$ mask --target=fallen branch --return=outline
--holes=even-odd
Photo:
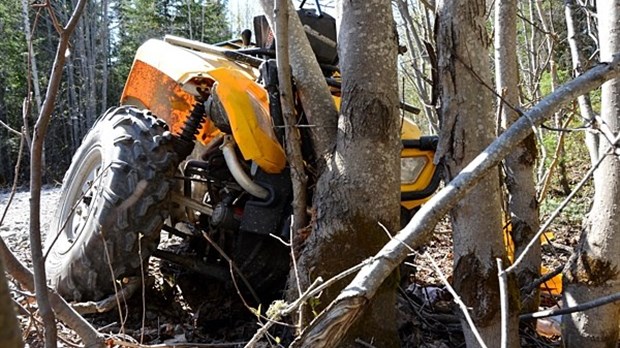
[[[305,304],[310,299],[335,283],[349,276],[371,262],[370,258],[342,272],[325,281],[319,276],[299,298],[278,312],[277,316],[282,317],[289,315]],[[268,331],[277,321],[269,320],[265,325],[261,326],[252,338],[243,348],[252,348]]]
[[[603,297],[571,307],[561,308],[555,308],[537,312],[524,314],[519,316],[519,320],[524,320],[537,319],[549,317],[558,315],[562,315],[585,311],[594,308],[598,307],[618,301],[620,301],[620,292],[613,294]]]
[[[429,200],[403,229],[377,253],[370,264],[362,268],[355,278],[343,290],[321,315],[315,319],[294,344],[301,347],[318,346],[336,346],[354,321],[361,315],[364,305],[370,301],[386,278],[406,257],[409,249],[404,244],[415,249],[423,245],[432,235],[433,229],[443,216],[451,210],[456,204],[490,170],[494,168],[512,151],[513,147],[532,133],[532,128],[541,123],[563,104],[599,86],[607,80],[620,76],[620,55],[616,55],[612,62],[599,64],[584,74],[561,86],[553,93],[544,98],[521,117],[471,162],[450,182]]]
[[[64,323],[78,334],[87,348],[93,347],[104,347],[104,336],[100,333],[68,304],[65,301],[60,295],[47,288],[51,306],[58,318]],[[31,271],[17,259],[0,237],[0,255],[8,273],[23,287],[28,291],[34,292],[34,277]]]
[[[117,293],[97,302],[91,301],[71,304],[71,306],[79,315],[107,312],[117,307],[119,299],[124,298],[129,298],[141,287],[141,279],[138,277],[134,277],[125,284],[127,285]]]

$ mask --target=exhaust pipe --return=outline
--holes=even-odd
[[[269,191],[263,187],[253,182],[251,178],[246,173],[239,162],[239,161],[235,152],[234,141],[230,135],[226,135],[223,140],[223,143],[220,147],[223,153],[225,161],[231,173],[236,181],[242,188],[253,196],[265,200],[269,197]]]

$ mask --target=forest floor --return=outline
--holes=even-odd
[[[197,301],[191,291],[182,291],[174,279],[178,270],[152,258],[144,288],[125,301],[121,309],[117,308],[106,313],[85,315],[87,319],[100,331],[120,340],[132,343],[180,345],[190,343],[208,343],[215,347],[241,347],[258,329],[257,317],[248,310],[236,296],[232,296],[227,303],[209,304],[208,298],[201,306],[190,306]],[[435,348],[464,347],[457,309],[435,269],[431,267],[425,255],[430,256],[438,265],[440,269],[449,279],[452,265],[452,249],[449,223],[443,222],[437,226],[434,238],[419,254],[413,257],[403,273],[409,276],[403,278],[398,299],[399,327],[403,347],[420,347]],[[29,192],[19,190],[14,197],[7,215],[0,228],[0,235],[21,261],[30,266],[30,256],[28,230]],[[554,246],[543,246],[545,267],[552,269],[566,261],[570,250],[577,240],[580,221],[573,213],[554,224]],[[31,313],[36,313],[36,304],[33,298],[19,289],[17,284],[11,283],[14,298],[21,308],[19,317],[28,347],[42,347],[40,324]],[[559,325],[558,318],[539,322],[537,330],[527,328],[521,329],[522,347],[559,347],[557,336]],[[45,233],[54,213],[60,194],[60,187],[46,187],[42,192],[42,232]],[[72,347],[80,345],[79,338],[70,330],[59,324],[61,340],[58,347]],[[167,237],[165,232],[161,242],[172,249],[180,241],[175,237]],[[0,213],[4,211],[9,197],[9,191],[0,191]],[[547,308],[557,303],[558,297],[543,294],[543,303]],[[276,336],[287,338],[287,333],[282,330],[272,332],[272,342],[275,347]]]

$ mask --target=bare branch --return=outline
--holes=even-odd
[[[497,258],[498,275],[501,313],[501,348],[508,348],[508,340],[509,320],[509,304],[507,292],[508,283],[507,274],[503,272],[503,263],[501,258]]]
[[[49,80],[45,101],[42,106],[37,120],[33,134],[30,163],[30,191],[31,195],[30,208],[30,239],[31,251],[35,282],[35,291],[39,310],[45,326],[45,345],[49,348],[56,348],[57,336],[55,318],[49,301],[44,261],[42,251],[40,227],[40,205],[42,177],[42,165],[41,161],[43,150],[43,146],[48,127],[54,107],[56,98],[62,77],[62,72],[65,61],[65,53],[68,47],[70,36],[86,4],[86,0],[79,0],[67,25],[61,33]],[[50,7],[50,14],[54,17]]]
[[[522,320],[538,319],[543,318],[559,315],[563,315],[572,313],[585,311],[594,308],[598,307],[618,301],[620,301],[620,292],[618,292],[613,294],[580,304],[576,306],[569,307],[563,308],[555,308],[537,312],[524,314],[519,317],[521,321]]]
[[[10,132],[16,135],[21,137],[22,135],[22,133],[18,131],[11,127],[7,124],[1,120],[0,121],[0,126],[4,127],[6,129]]]

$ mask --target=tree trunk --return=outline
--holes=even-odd
[[[572,306],[604,296],[620,292],[620,259],[617,254],[620,249],[620,157],[612,155],[606,157],[594,174],[595,191],[592,208],[578,247],[576,257],[572,259],[564,280],[564,302],[566,306]],[[616,347],[620,334],[619,330],[620,316],[620,301],[583,312],[574,313],[563,317],[563,340],[566,347]],[[614,55],[620,53],[620,1],[598,0],[597,7],[599,26],[600,60],[604,62],[611,61]],[[601,119],[614,134],[620,133],[620,79],[616,78],[605,83],[602,88],[601,101]],[[609,146],[606,141],[602,141],[599,150],[599,156],[605,156]]]
[[[19,327],[8,286],[3,263],[3,261],[0,257],[0,342],[2,342],[2,347],[11,348],[16,348],[24,346],[21,336],[21,331]]]
[[[441,107],[439,111],[442,126],[437,157],[443,163],[447,180],[451,180],[493,140],[495,133],[494,113],[491,102],[493,98],[488,60],[489,39],[485,26],[486,14],[484,0],[462,0],[448,1],[442,0],[437,2],[438,16],[437,49]],[[472,318],[488,347],[499,347],[501,334],[499,292],[496,258],[502,258],[507,265],[502,233],[500,187],[497,172],[491,172],[451,211],[454,245],[454,286],[466,305],[473,307]],[[518,305],[518,291],[511,280],[509,290],[511,313],[509,323],[511,328],[517,328],[516,309]],[[463,319],[463,326],[467,347],[477,347],[478,343],[471,329]],[[519,346],[518,330],[509,330],[509,347]]]
[[[324,174],[319,177],[315,193],[316,223],[299,258],[299,270],[302,286],[306,287],[319,276],[327,279],[375,254],[388,239],[380,223],[390,231],[397,231],[399,224],[400,123],[397,114],[397,86],[396,63],[397,45],[390,3],[380,0],[369,0],[362,2],[341,1],[342,19],[339,36],[339,53],[343,78],[341,114],[339,121],[339,132],[335,150]],[[393,347],[399,344],[396,328],[395,313],[397,276],[393,274],[366,307],[365,312],[338,347],[356,347],[355,338],[361,339],[378,347]],[[323,310],[337,295],[347,282],[342,280],[322,293],[319,306],[314,309]],[[376,64],[380,56],[382,64]]]
[[[568,41],[570,48],[572,62],[573,76],[579,76],[587,67],[583,56],[580,49],[580,44],[577,33],[579,31],[575,22],[574,17],[575,0],[565,0],[564,4]],[[578,102],[582,118],[590,125],[596,125],[596,116],[592,106],[589,93],[583,95],[578,98]],[[600,143],[599,134],[592,132],[586,132],[585,135],[586,146],[587,146],[592,164],[598,162],[599,156],[599,147]]]
[[[109,31],[108,4],[108,0],[101,0],[102,12],[102,21],[103,19],[101,34],[102,35],[101,40],[101,55],[102,59],[101,64],[102,64],[101,75],[101,90],[100,94],[101,100],[101,108],[97,116],[103,114],[108,107],[107,94],[108,90],[108,86],[109,68],[108,70],[110,46],[109,41]]]
[[[37,62],[36,56],[33,50],[33,46],[30,23],[28,12],[28,4],[27,0],[22,0],[22,13],[24,25],[24,33],[26,38],[26,42],[28,46],[30,71],[35,98],[36,113],[39,114],[42,103],[41,95],[40,91],[39,82]]]
[[[511,235],[515,248],[515,256],[520,255],[539,229],[538,202],[536,196],[536,188],[534,180],[534,168],[537,151],[534,135],[530,135],[525,141],[516,146],[514,150],[505,160],[506,185],[509,193],[508,206],[512,228]],[[503,95],[500,106],[502,127],[506,129],[520,117],[517,111],[519,107],[519,77],[516,52],[517,29],[516,25],[517,13],[517,0],[497,0],[495,4],[495,63],[496,91],[498,95]],[[539,239],[520,264],[517,270],[518,285],[524,289],[540,276],[541,254],[540,243]],[[537,288],[530,293],[521,292],[521,301],[524,312],[534,312],[538,310],[539,298],[539,292]]]

